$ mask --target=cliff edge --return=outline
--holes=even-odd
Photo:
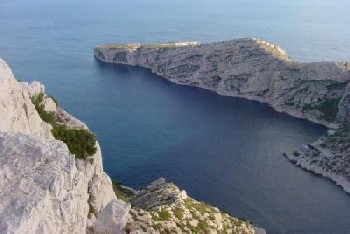
[[[350,192],[350,145],[349,141],[350,111],[350,62],[322,62],[302,63],[293,61],[288,54],[279,46],[258,38],[246,38],[229,41],[203,44],[197,42],[165,43],[157,44],[111,44],[101,45],[94,48],[94,57],[102,62],[140,66],[146,68],[172,82],[179,84],[200,87],[227,96],[239,97],[266,103],[276,110],[296,117],[310,120],[336,130],[312,144],[307,145],[303,151],[285,153],[285,157],[293,163],[305,169],[329,178],[341,186],[346,192]]]

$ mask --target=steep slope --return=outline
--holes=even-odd
[[[0,233],[81,233],[88,229],[98,232],[122,232],[129,218],[130,205],[116,198],[112,188],[111,180],[103,171],[101,154],[98,143],[96,143],[97,150],[90,160],[76,159],[63,142],[55,140],[51,132],[52,126],[42,120],[31,100],[34,95],[43,94],[43,104],[46,110],[54,114],[70,128],[86,128],[86,125],[59,108],[51,98],[44,93],[44,86],[37,82],[27,83],[17,82],[10,69],[4,61],[0,59],[0,183],[1,188],[0,195],[1,202],[0,209]],[[100,225],[100,215],[108,208],[110,219],[103,220],[103,226]],[[112,220],[114,216],[119,216],[118,220]]]
[[[27,133],[53,139],[50,131],[51,127],[47,123],[43,122],[32,104],[29,96],[38,93],[43,92],[43,87],[39,82],[34,82],[30,84],[17,82],[14,77],[11,70],[4,61],[0,59],[0,130],[2,131]]]
[[[324,62],[302,63],[294,62],[282,48],[266,41],[254,38],[245,38],[236,40],[214,43],[202,44],[198,42],[190,42],[155,44],[108,44],[95,47],[94,52],[95,58],[103,62],[141,66],[152,70],[152,72],[178,84],[194,86],[210,90],[222,95],[245,98],[269,104],[276,110],[296,117],[303,118],[338,130],[310,145],[301,152],[284,154],[287,159],[307,170],[328,177],[344,188],[345,191],[350,192],[350,174],[349,167],[350,157],[349,153],[350,145],[348,138],[344,139],[344,134],[350,134],[348,128],[350,121],[350,62]]]

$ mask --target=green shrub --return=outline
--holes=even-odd
[[[176,207],[173,211],[174,216],[179,220],[182,220],[184,211],[182,211],[184,210],[178,207]]]
[[[68,126],[62,125],[55,125],[54,127],[53,125],[52,133],[57,140],[60,140],[64,142],[68,147],[70,152],[76,156],[78,158],[85,159],[92,155],[96,153],[97,150],[96,145],[96,137],[89,131],[85,129],[70,129],[66,127]]]
[[[334,121],[336,118],[338,111],[338,107],[340,100],[340,98],[335,98],[333,99],[328,99],[320,103],[314,104],[313,105],[309,104],[306,105],[301,109],[306,110],[317,110],[323,113],[323,118],[328,121]]]
[[[329,90],[335,90],[333,89],[339,90],[345,88],[348,82],[337,82],[335,81],[333,82],[327,86]]]
[[[39,115],[43,121],[50,124],[53,128],[52,133],[55,139],[63,141],[68,147],[69,151],[73,154],[78,158],[86,159],[96,153],[97,149],[96,144],[96,138],[93,133],[88,130],[84,129],[70,129],[65,125],[58,124],[56,118],[55,113],[51,112],[45,111],[45,107],[43,103],[44,97],[44,93],[40,93],[30,98],[33,103]],[[57,100],[51,97],[56,103],[58,105]]]
[[[55,114],[54,112],[49,112],[44,109],[45,107],[43,103],[43,99],[44,95],[43,93],[40,93],[30,98],[35,107],[39,115],[43,121],[52,125],[53,127],[56,123],[56,119]]]
[[[58,108],[60,106],[58,100],[56,98],[51,95],[48,96],[55,102],[55,103]]]
[[[201,230],[205,232],[206,231],[209,229],[209,226],[207,222],[202,220],[200,220],[198,224],[198,226]]]
[[[336,120],[335,119],[338,112],[338,107],[340,100],[340,98],[336,98],[338,99],[329,99],[315,106],[314,109],[315,109],[323,113],[324,113],[324,118],[328,121]]]
[[[126,201],[128,200],[128,198],[134,195],[134,192],[131,190],[124,187],[123,187],[121,182],[117,180],[112,180],[113,189],[117,197],[118,198],[123,200]]]
[[[34,105],[37,106],[43,105],[42,102],[43,102],[43,98],[44,94],[42,93],[38,93],[40,94],[36,94],[36,95],[31,97],[31,100]]]
[[[346,124],[341,127],[333,134],[325,137],[324,143],[327,144],[335,145],[338,144],[343,144],[350,141],[350,124]]]
[[[167,221],[170,220],[171,216],[169,212],[167,210],[163,209],[162,209],[158,212],[159,218],[159,219],[163,221]]]

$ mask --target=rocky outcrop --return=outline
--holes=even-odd
[[[0,233],[83,233],[87,231],[97,233],[122,233],[130,217],[129,213],[130,205],[118,199],[113,191],[111,180],[103,171],[101,152],[97,141],[97,151],[88,160],[76,159],[63,142],[55,140],[51,132],[52,126],[42,120],[30,98],[39,94],[43,95],[43,104],[47,112],[54,113],[58,121],[71,128],[87,128],[86,125],[58,107],[52,99],[44,93],[44,86],[37,82],[27,83],[17,82],[10,69],[4,61],[0,59],[0,189]]]
[[[86,185],[84,182],[84,174],[77,169],[74,157],[70,154],[66,145],[59,141],[48,139],[44,139],[37,136],[19,133],[0,133],[0,153],[1,157],[0,172],[0,184],[1,190],[0,197],[1,201],[0,210],[0,233],[81,233],[86,227],[87,216],[89,208],[87,201],[88,197]]]
[[[336,133],[323,138],[296,154],[284,154],[290,161],[305,169],[332,179],[346,191],[350,193],[350,175],[349,166],[350,156],[349,151],[350,145],[345,143],[341,133],[345,132],[350,121],[350,62],[324,62],[302,63],[293,61],[282,48],[266,41],[254,38],[245,38],[236,40],[214,43],[203,44],[190,42],[180,44],[172,43],[145,45],[136,44],[124,45],[113,44],[97,46],[94,50],[94,57],[104,62],[144,67],[172,82],[179,84],[194,86],[210,90],[222,95],[244,98],[266,103],[279,112],[284,112],[296,117],[303,118],[335,129],[339,128]],[[330,144],[326,139],[333,139]]]
[[[173,184],[161,178],[155,181],[144,189],[138,192],[138,194],[130,199],[130,201],[133,207],[131,211],[134,221],[129,227],[132,234],[137,232],[133,230],[142,230],[148,233],[242,233],[266,233],[263,229],[256,229],[248,222],[234,218],[216,208],[201,202],[199,202],[187,196],[186,192],[181,190]]]
[[[330,179],[338,185],[342,187],[345,192],[350,193],[350,125],[346,124],[340,128],[321,138],[312,144],[306,145],[304,149],[300,151],[296,151],[288,154],[283,154],[287,159],[294,164],[301,167],[306,170]]]
[[[37,113],[30,99],[30,95],[34,95],[37,93],[43,92],[44,87],[39,82],[33,82],[29,84],[24,82],[17,82],[14,77],[11,69],[7,66],[6,62],[0,59],[0,126],[0,130],[6,132],[19,132],[31,134],[46,138],[53,139],[51,132],[51,126],[44,122]]]
[[[227,230],[232,233],[259,233],[261,229],[254,229],[252,225],[247,222],[239,220],[221,212],[216,208],[198,202],[188,197],[185,192],[180,192],[177,187],[162,180],[157,181],[141,192],[131,202],[135,208],[131,209],[131,204],[122,200],[126,197],[119,193],[117,197],[110,178],[103,170],[101,150],[98,142],[94,143],[97,151],[89,157],[80,158],[70,152],[69,145],[55,139],[51,131],[64,125],[64,129],[75,130],[89,130],[85,124],[62,109],[53,98],[45,94],[44,86],[37,82],[25,83],[16,81],[10,69],[4,61],[0,59],[0,212],[0,233],[118,233],[163,233],[171,225],[177,224],[154,219],[152,215],[157,216],[155,209],[155,204],[162,209],[170,210],[181,203],[182,207],[187,202],[194,206],[186,211],[186,218],[177,221],[182,223],[177,229],[168,229],[188,233],[192,230],[197,230],[197,233],[206,233],[207,229],[215,233],[217,228],[223,231]],[[202,217],[197,216],[197,204],[205,207],[204,222]],[[147,204],[153,204],[149,211],[144,211],[140,208]],[[143,213],[152,218],[144,222],[141,217]],[[209,222],[209,227],[203,227],[205,221]],[[174,196],[184,200],[171,200]],[[210,222],[207,217],[215,217]],[[167,200],[172,202],[164,202],[163,197]],[[196,212],[191,216],[191,212]]]

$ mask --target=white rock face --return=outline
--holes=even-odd
[[[175,83],[199,87],[210,90],[222,95],[240,97],[252,100],[268,103],[278,111],[285,112],[296,117],[305,118],[315,122],[327,125],[334,120],[342,121],[349,116],[338,115],[331,122],[324,113],[315,107],[323,100],[343,100],[345,93],[350,87],[345,85],[350,81],[350,63],[342,62],[327,62],[301,63],[293,62],[285,51],[278,46],[263,40],[252,38],[234,40],[216,43],[202,44],[197,43],[178,46],[173,43],[167,44],[145,45],[133,46],[131,50],[127,45],[104,45],[96,47],[94,51],[94,56],[103,62],[126,64],[136,66],[140,66],[151,69],[155,73]]]
[[[45,139],[32,135],[17,133],[0,133],[0,153],[1,157],[0,166],[0,182],[1,192],[0,197],[1,201],[0,210],[0,233],[82,233],[86,228],[86,221],[89,208],[87,201],[88,197],[86,185],[84,182],[85,175],[77,170],[75,163],[74,157],[70,154],[66,145],[60,141]]]
[[[117,202],[116,200],[112,200],[107,206],[103,208],[94,224],[93,225],[93,229],[92,229],[94,233],[124,233],[125,231],[125,224],[129,221],[129,217],[124,215],[125,210],[126,210],[130,209],[130,205],[126,203]]]
[[[0,59],[0,201],[0,233],[84,233],[92,230],[96,233],[125,233],[124,228],[130,218],[129,213],[130,205],[118,199],[113,191],[111,180],[103,171],[101,150],[97,141],[97,152],[88,160],[76,160],[63,142],[54,139],[51,133],[51,125],[43,122],[31,101],[30,97],[44,92],[44,86],[37,82],[27,83],[20,83],[16,81],[10,69],[4,61]],[[51,98],[44,94],[44,100],[45,110],[54,112],[59,120],[71,128],[87,129],[86,124],[75,118],[57,106]]]
[[[0,57],[0,130],[8,132],[18,132],[32,134],[46,138],[54,139],[50,130],[51,126],[42,121],[30,99],[28,94],[33,95],[44,91],[44,87],[38,82],[26,83],[20,83],[16,81],[11,70],[5,62]]]

